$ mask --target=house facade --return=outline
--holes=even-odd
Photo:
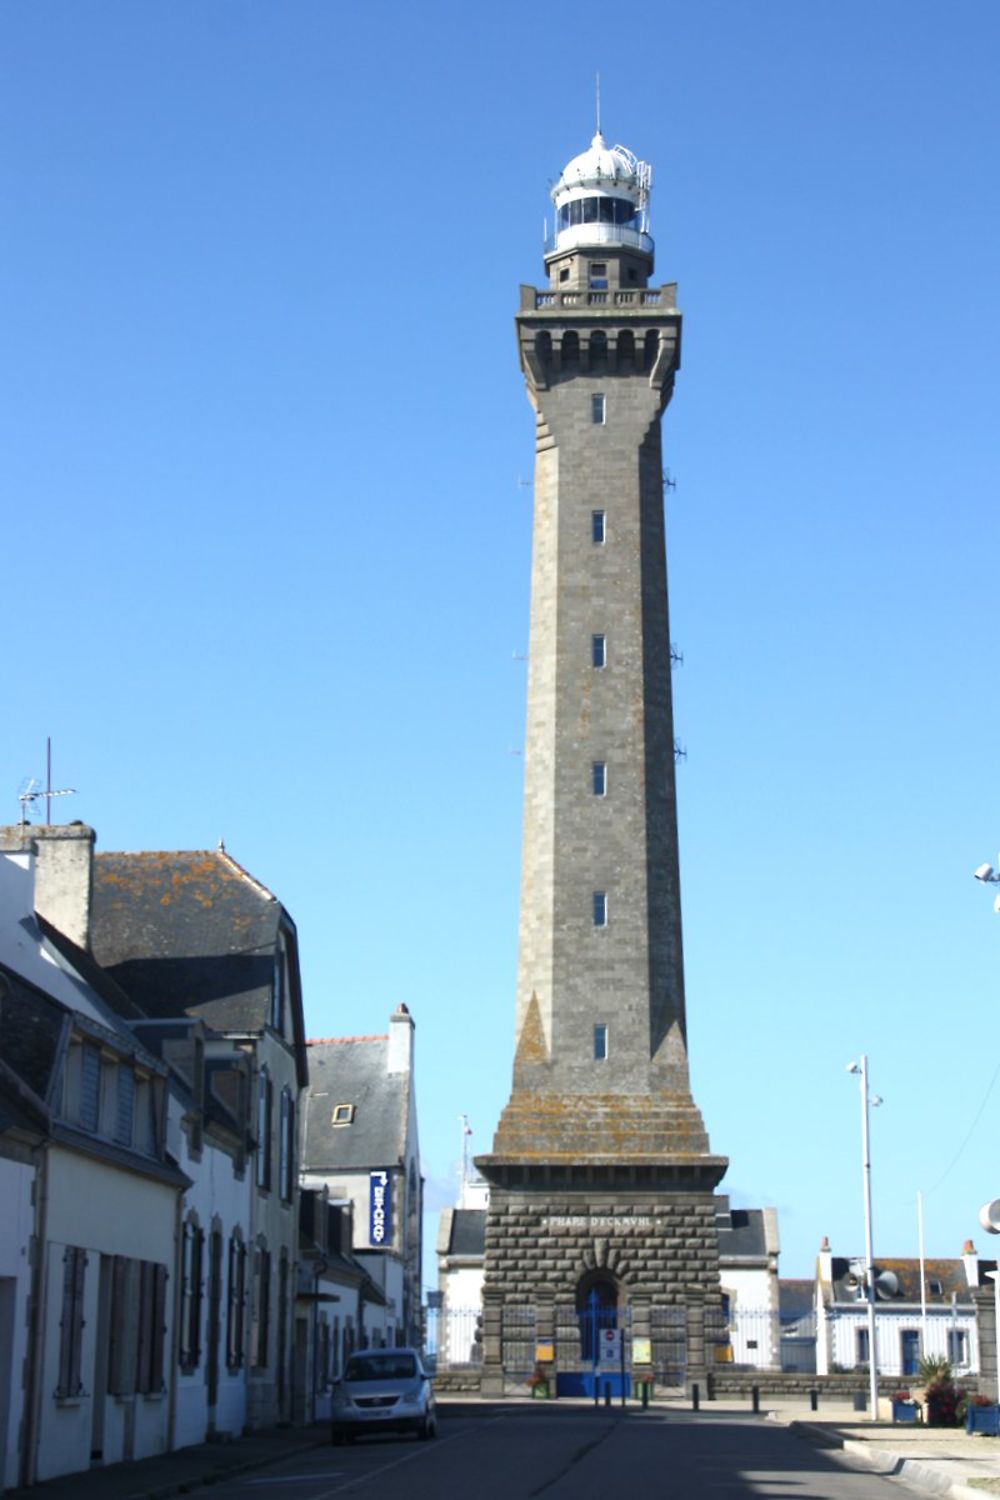
[[[188,1240],[208,1237],[210,1281],[208,1303],[232,1298],[234,1308],[232,1368],[245,1370],[245,1425],[254,1428],[292,1420],[294,1306],[297,1286],[299,1104],[307,1073],[297,934],[293,920],[274,895],[221,848],[209,851],[98,854],[93,871],[92,947],[97,960],[152,1021],[187,1019],[203,1022],[204,1072],[216,1093],[227,1073],[247,1080],[240,1128],[250,1127],[248,1222],[242,1239],[233,1236],[238,1224],[210,1214],[210,1197],[186,1207]],[[203,1381],[208,1350],[190,1340],[183,1373]],[[202,1282],[205,1275],[204,1259],[197,1261]],[[221,1375],[222,1356],[212,1354]]]
[[[353,1227],[353,1253],[383,1295],[383,1307],[367,1302],[362,1336],[365,1343],[419,1344],[421,1340],[422,1190],[414,1077],[414,1021],[403,1004],[391,1016],[387,1034],[308,1042],[310,1081],[305,1105],[301,1171],[303,1187],[327,1190],[331,1202],[350,1205]]]
[[[876,1360],[880,1374],[916,1377],[921,1356],[949,1359],[957,1375],[975,1374],[979,1368],[979,1342],[972,1291],[984,1283],[982,1265],[971,1240],[966,1242],[960,1258],[927,1258],[922,1266],[917,1258],[878,1259],[875,1264]],[[834,1255],[825,1239],[818,1255],[816,1284],[817,1372],[821,1374],[868,1367],[870,1355],[866,1267],[863,1258]],[[921,1296],[921,1268],[923,1272],[923,1303]]]

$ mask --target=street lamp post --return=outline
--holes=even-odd
[[[869,1382],[870,1421],[877,1422],[878,1380],[875,1305],[876,1294],[873,1247],[869,1113],[871,1105],[877,1107],[882,1101],[879,1096],[870,1096],[868,1088],[868,1061],[866,1055],[862,1055],[859,1061],[848,1064],[848,1072],[860,1075],[862,1138],[862,1163],[865,1233],[866,1271],[866,1290],[868,1306]]]

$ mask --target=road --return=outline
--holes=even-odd
[[[835,1450],[817,1448],[782,1427],[758,1417],[633,1410],[626,1412],[573,1406],[537,1410],[529,1407],[443,1409],[437,1439],[427,1444],[396,1436],[366,1438],[346,1447],[323,1447],[262,1471],[211,1486],[212,1500],[329,1500],[342,1496],[399,1496],[403,1500],[621,1500],[634,1496],[667,1497],[671,1500],[760,1500],[887,1500],[920,1493],[897,1480],[886,1480],[854,1465]]]

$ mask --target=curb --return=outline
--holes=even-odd
[[[900,1478],[933,1495],[946,1497],[950,1500],[983,1500],[984,1492],[954,1478],[930,1460],[909,1458],[887,1449],[876,1454],[864,1440],[845,1438],[835,1431],[799,1421],[793,1421],[788,1424],[790,1430],[817,1446],[839,1449],[862,1461],[869,1471],[882,1475]]]

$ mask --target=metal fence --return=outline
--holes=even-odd
[[[814,1373],[816,1368],[816,1318],[811,1312],[785,1321],[773,1309],[739,1306],[729,1310],[706,1308],[706,1352],[709,1366]],[[627,1368],[632,1362],[631,1309],[585,1308],[581,1311],[562,1304],[555,1309],[555,1354],[560,1371],[586,1370],[592,1365],[601,1328],[617,1327],[622,1331]],[[431,1369],[475,1369],[482,1365],[482,1317],[479,1308],[426,1307],[425,1312],[425,1356]],[[683,1387],[688,1369],[687,1308],[682,1305],[650,1307],[649,1328],[654,1378],[659,1387]],[[513,1380],[526,1380],[534,1369],[537,1337],[536,1310],[532,1304],[507,1304],[503,1308],[502,1358],[505,1369]]]
[[[728,1365],[735,1369],[761,1369],[811,1373],[816,1370],[816,1319],[812,1312],[784,1321],[775,1309],[738,1306],[727,1312],[718,1308],[706,1309],[706,1339],[709,1364]]]

